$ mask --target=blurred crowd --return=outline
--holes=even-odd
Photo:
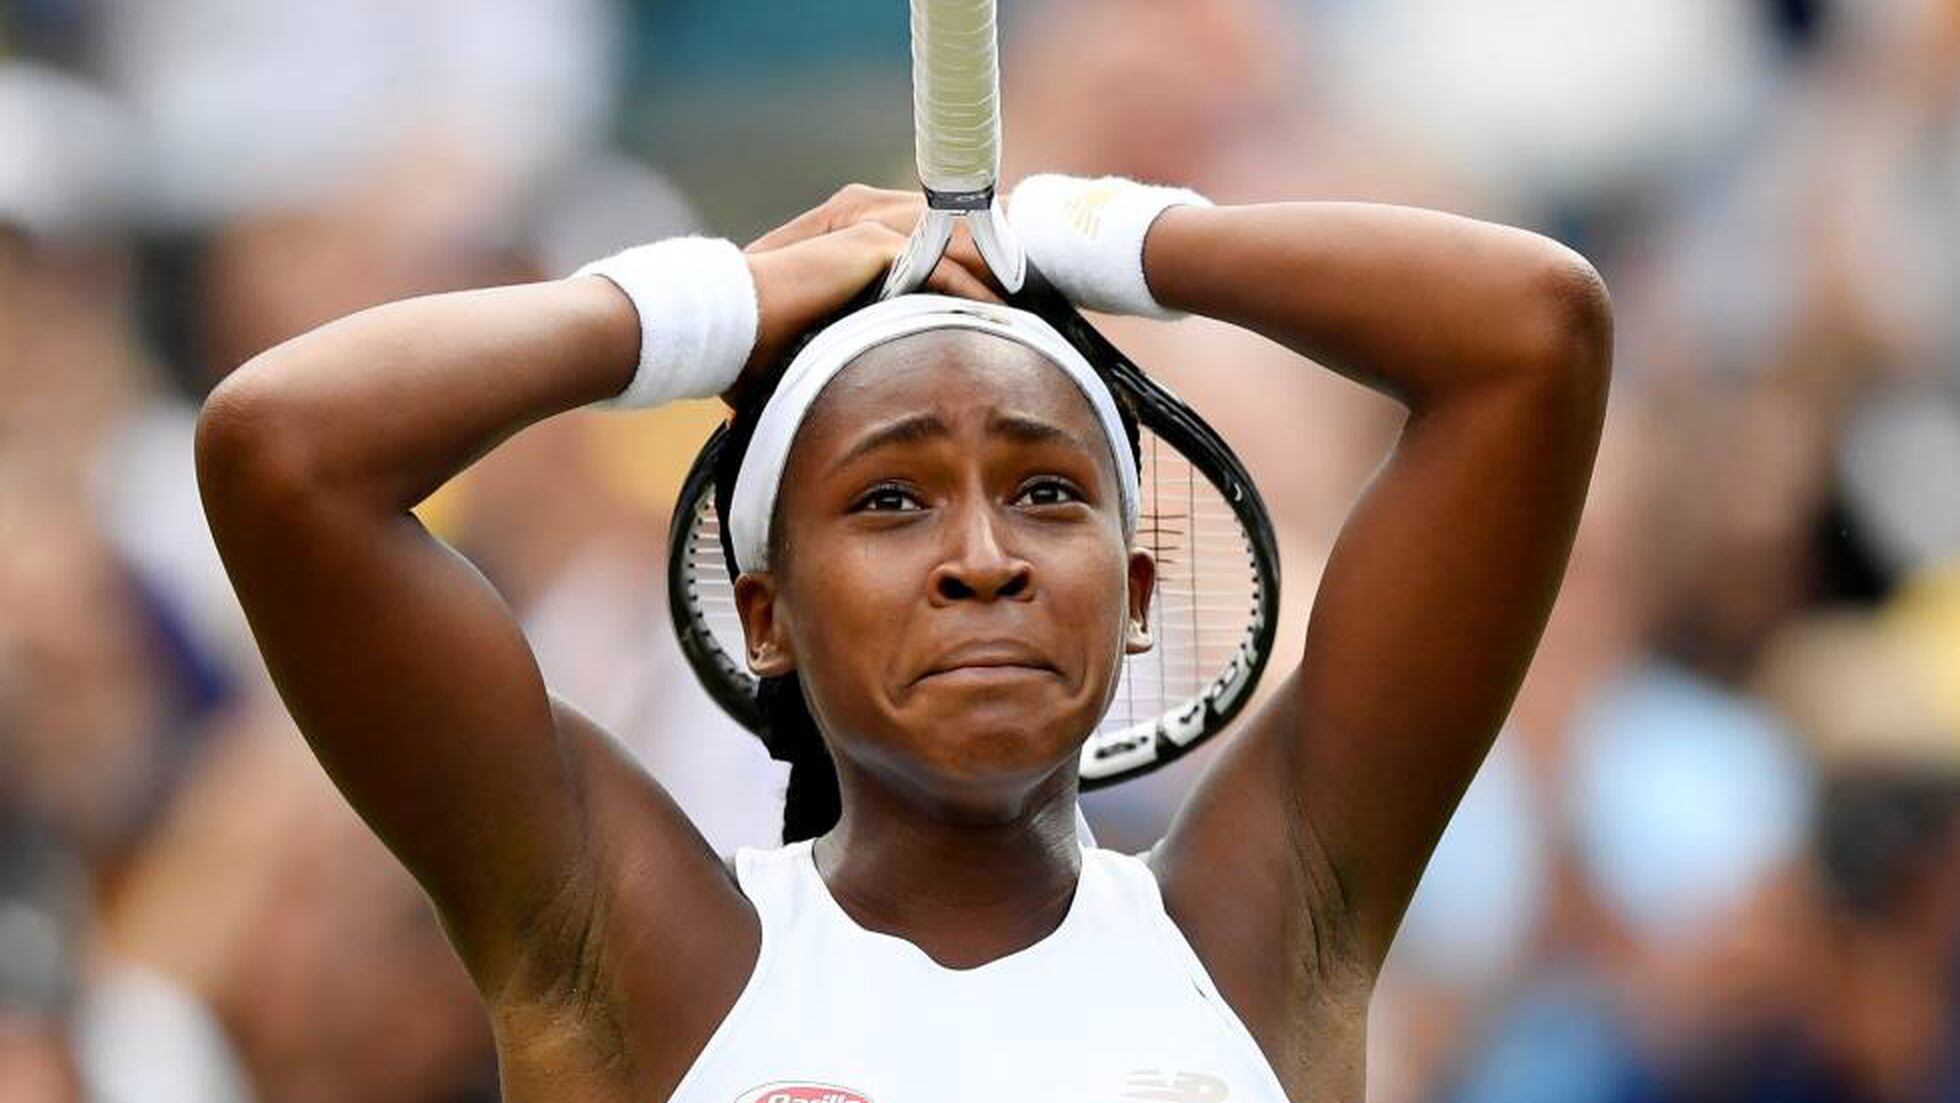
[[[1513,715],[1438,849],[1380,984],[1370,1034],[1370,1097],[1379,1103],[1942,1103],[1960,1100],[1960,26],[1953,0],[1012,0],[1003,5],[1009,175],[1050,169],[1188,183],[1223,201],[1362,199],[1431,206],[1543,230],[1592,257],[1615,294],[1620,344],[1606,438],[1564,592]],[[414,294],[551,277],[630,242],[699,230],[746,240],[851,179],[907,187],[911,138],[899,5],[788,5],[742,0],[11,0],[0,5],[0,1099],[12,1103],[470,1103],[497,1095],[489,1029],[420,892],[333,792],[273,695],[201,519],[189,448],[199,399],[255,352],[353,309]],[[720,410],[699,403],[632,415],[567,414],[517,436],[419,508],[424,520],[476,563],[510,601],[553,687],[630,744],[722,850],[776,841],[783,773],[698,691],[672,643],[663,592],[664,532],[683,470]],[[1265,341],[1214,323],[1122,321],[1111,333],[1213,421],[1247,458],[1282,529],[1286,638],[1298,641],[1331,540],[1401,424],[1398,407]],[[1158,836],[1205,755],[1085,801],[1103,844],[1138,851]]]

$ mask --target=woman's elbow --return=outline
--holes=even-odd
[[[1610,377],[1613,347],[1613,307],[1604,282],[1593,265],[1576,251],[1545,238],[1541,256],[1536,261],[1527,293],[1531,305],[1524,313],[1529,319],[1524,360],[1532,372],[1588,387],[1603,387]]]
[[[296,399],[280,378],[285,374],[271,354],[263,354],[228,375],[204,401],[198,417],[195,438],[195,459],[199,485],[208,511],[224,507],[226,502],[257,501],[290,496],[309,484],[311,467],[306,419]]]

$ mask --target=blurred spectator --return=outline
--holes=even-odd
[[[1747,700],[1660,657],[1660,629],[1682,573],[1665,522],[1675,470],[1657,446],[1663,426],[1651,399],[1631,388],[1616,397],[1562,596],[1507,729],[1441,841],[1411,908],[1383,979],[1374,1050],[1389,1100],[1421,1095],[1424,1081],[1450,1099],[1648,1098],[1656,1080],[1654,1023],[1686,1034],[1750,998],[1752,979],[1732,970],[1727,935],[1745,924],[1751,902],[1795,860],[1809,820],[1809,770],[1779,723]]]
[[[99,49],[106,74],[145,119],[154,203],[170,221],[194,223],[246,213],[319,203],[352,186],[400,151],[434,144],[455,147],[501,181],[522,181],[545,173],[573,157],[602,135],[616,96],[618,64],[610,46],[613,14],[607,0],[308,0],[267,5],[245,0],[103,0]]]
[[[269,701],[233,719],[104,909],[102,945],[81,1020],[81,1047],[93,1092],[107,1100],[292,1100],[304,1103],[400,1103],[493,1099],[494,1064],[482,1008],[419,890],[339,796]]]
[[[33,65],[0,64],[0,144],[13,151],[0,175],[0,225],[12,228],[0,255],[0,347],[0,391],[0,528],[15,551],[0,564],[0,678],[10,720],[0,746],[17,771],[16,795],[95,862],[113,858],[154,808],[179,760],[173,738],[223,691],[216,655],[240,656],[247,642],[206,532],[192,514],[188,412],[177,406],[175,445],[156,446],[173,425],[130,321],[126,233],[131,215],[127,122],[111,101],[82,82]],[[141,506],[174,506],[153,525],[131,523]]]
[[[1960,1094],[1960,897],[1960,729],[1941,714],[1914,658],[1918,641],[1887,614],[1838,613],[1801,622],[1780,633],[1757,675],[1759,689],[1797,722],[1826,773],[1809,869],[1778,919],[1795,937],[1785,989],[1760,1015],[1723,1024],[1678,1062],[1679,1099],[1733,1103],[1788,1099],[1860,1103],[1951,1099]]]
[[[1365,101],[1367,116],[1384,137],[1429,149],[1511,202],[1555,214],[1586,208],[1662,183],[1736,137],[1768,73],[1760,21],[1747,4],[1654,0],[1634,9],[1605,0],[1396,0],[1368,3],[1327,0],[1341,47],[1328,52],[1342,69],[1346,90]]]

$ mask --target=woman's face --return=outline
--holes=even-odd
[[[811,409],[791,450],[775,517],[779,536],[770,574],[746,574],[736,584],[754,670],[767,677],[797,672],[843,773],[864,772],[956,802],[993,802],[1068,768],[1111,699],[1123,653],[1148,648],[1144,616],[1155,574],[1149,554],[1126,545],[1114,457],[1090,403],[1062,371],[1019,343],[968,331],[935,331],[880,345],[839,374]]]

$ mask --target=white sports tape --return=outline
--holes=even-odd
[[[1159,304],[1148,287],[1143,266],[1145,237],[1156,218],[1173,205],[1212,206],[1210,200],[1190,189],[1155,186],[1113,176],[1092,179],[1042,173],[1025,179],[1014,191],[1007,204],[1007,216],[1033,263],[1070,301],[1080,307],[1108,313],[1170,319],[1184,316]]]
[[[876,346],[915,333],[949,328],[978,330],[1014,340],[1038,352],[1068,375],[1090,402],[1104,430],[1118,476],[1125,532],[1135,532],[1139,494],[1137,474],[1113,395],[1082,354],[1046,321],[1031,313],[1006,306],[933,294],[914,294],[891,298],[850,314],[816,335],[792,361],[762,412],[737,477],[727,519],[738,570],[768,570],[769,527],[786,460],[798,428],[826,385],[858,356]]]
[[[618,396],[593,404],[600,408],[627,409],[657,406],[677,399],[714,397],[728,390],[737,380],[754,347],[759,321],[757,294],[747,260],[738,247],[724,239],[682,236],[631,248],[583,266],[574,276],[600,275],[624,290],[638,313],[641,329],[640,359],[632,381]]]

